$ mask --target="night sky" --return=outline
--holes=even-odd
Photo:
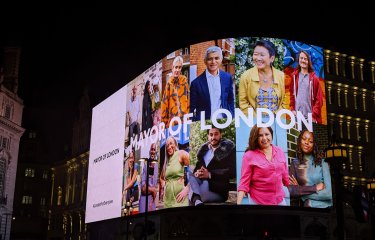
[[[0,7],[0,46],[22,46],[19,86],[19,96],[25,101],[23,127],[40,129],[46,143],[46,151],[49,155],[49,162],[62,160],[64,145],[70,146],[72,124],[77,114],[79,100],[84,88],[88,87],[93,107],[116,91],[170,52],[195,43],[220,38],[247,36],[268,36],[301,41],[369,60],[375,60],[375,52],[373,32],[375,21],[371,19],[374,13],[363,12],[366,7],[359,11],[348,7],[326,9],[322,8],[301,9],[297,6],[281,9],[271,10],[265,7],[244,9],[236,6],[227,9],[178,7],[155,11],[156,6],[148,6],[150,10],[120,6],[86,6],[70,8],[33,2],[30,6],[20,6],[15,3]]]

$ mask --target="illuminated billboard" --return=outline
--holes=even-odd
[[[319,146],[319,138],[328,138],[324,79],[323,48],[295,41],[272,38],[246,37],[213,40],[196,44],[174,51],[159,61],[93,109],[86,211],[86,223],[167,208],[216,204],[279,205],[324,208],[332,206],[331,178],[328,164],[322,158],[321,150],[326,146]]]

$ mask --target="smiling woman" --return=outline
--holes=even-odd
[[[308,207],[326,208],[332,206],[332,198],[331,179],[329,165],[321,158],[321,154],[318,149],[318,147],[314,139],[314,133],[305,130],[300,133],[297,142],[297,157],[291,162],[290,171],[290,184],[289,189],[291,197],[297,197],[303,202],[303,206]]]
[[[164,202],[164,207],[168,208],[173,207],[179,207],[188,205],[188,200],[187,196],[189,191],[189,185],[184,186],[184,167],[189,165],[190,160],[189,155],[186,151],[178,149],[178,144],[176,140],[173,136],[169,136],[166,141],[166,149],[164,166],[160,178],[162,189],[162,198]]]
[[[276,51],[275,45],[271,41],[265,40],[260,40],[255,43],[254,51],[252,56],[254,67],[251,68],[243,73],[240,78],[239,89],[239,105],[241,110],[247,115],[248,108],[252,108],[256,111],[256,108],[265,108],[271,110],[274,114],[280,109],[285,108],[284,103],[284,98],[285,92],[284,73],[273,66],[275,61]]]
[[[250,133],[249,143],[242,160],[241,176],[238,188],[237,204],[241,204],[245,195],[248,194],[249,203],[255,205],[286,205],[285,196],[282,186],[288,186],[288,171],[286,165],[286,158],[282,149],[276,146],[272,145],[273,131],[271,127],[264,128],[254,125]]]
[[[168,128],[171,123],[172,127],[171,120],[174,117],[182,117],[184,114],[189,113],[190,106],[190,102],[189,97],[190,97],[188,80],[181,72],[183,64],[183,59],[181,56],[177,56],[173,61],[172,68],[172,74],[168,80],[165,89],[162,100],[161,107],[161,119]]]

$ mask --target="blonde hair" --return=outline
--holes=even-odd
[[[173,66],[175,66],[177,62],[181,62],[182,65],[183,63],[183,58],[180,56],[179,56],[175,57],[175,59],[173,61]]]

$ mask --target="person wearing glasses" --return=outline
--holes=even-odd
[[[226,109],[234,116],[234,96],[232,76],[228,73],[220,70],[223,58],[222,50],[216,46],[211,46],[206,51],[204,61],[207,68],[202,74],[192,81],[191,86],[191,91],[190,95],[191,99],[190,110],[193,114],[193,120],[196,121],[200,120],[201,116],[201,111],[205,111],[205,115],[206,119],[210,119],[212,114],[217,110],[221,108]],[[219,118],[226,117],[220,115]]]

